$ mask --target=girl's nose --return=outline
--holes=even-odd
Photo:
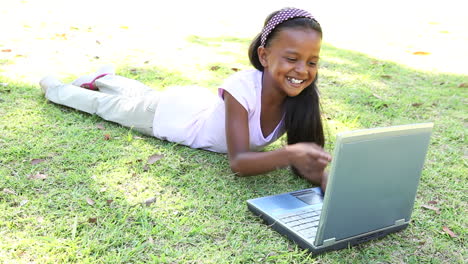
[[[303,63],[297,63],[295,69],[296,72],[300,74],[307,74],[307,69],[305,64]]]

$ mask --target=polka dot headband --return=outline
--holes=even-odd
[[[302,17],[307,18],[314,19],[314,17],[308,12],[307,11],[295,8],[286,8],[281,10],[270,19],[265,26],[262,31],[261,36],[261,46],[264,47],[267,39],[269,35],[274,29],[275,27],[284,22],[290,19]]]

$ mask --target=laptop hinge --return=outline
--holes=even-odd
[[[336,239],[334,238],[329,238],[331,239],[327,239],[323,241],[323,246],[328,246],[332,245],[336,243]]]
[[[405,219],[398,219],[400,220],[396,220],[394,226],[399,226],[405,224]]]

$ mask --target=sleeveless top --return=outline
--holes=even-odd
[[[283,124],[284,120],[281,120],[272,133],[266,137],[263,136],[260,123],[262,80],[262,72],[254,69],[237,72],[226,79],[216,95],[206,88],[195,86],[179,86],[169,88],[162,92],[160,100],[156,109],[153,124],[153,132],[155,137],[195,148],[199,148],[215,152],[226,153],[227,149],[225,126],[225,106],[223,98],[224,91],[229,92],[246,110],[248,114],[250,150],[254,151],[259,150],[276,140],[284,133]]]

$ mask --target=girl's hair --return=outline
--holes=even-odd
[[[292,144],[300,142],[313,142],[324,148],[325,143],[324,132],[321,117],[318,88],[316,84],[318,76],[317,74],[315,80],[298,95],[293,97],[287,97],[285,103],[285,114],[284,123],[287,134],[287,143]],[[314,19],[298,17],[288,20],[276,26],[271,32],[265,42],[265,47],[268,47],[273,39],[277,36],[279,32],[286,29],[295,28],[311,29],[317,31],[322,38],[322,30],[320,24]],[[254,38],[250,45],[249,50],[249,57],[250,61],[255,68],[263,72],[264,68],[260,62],[258,54],[258,48],[261,44],[261,33]],[[265,26],[271,18],[280,11],[276,11],[268,16],[265,22]],[[293,171],[297,174],[297,170],[293,167]]]

